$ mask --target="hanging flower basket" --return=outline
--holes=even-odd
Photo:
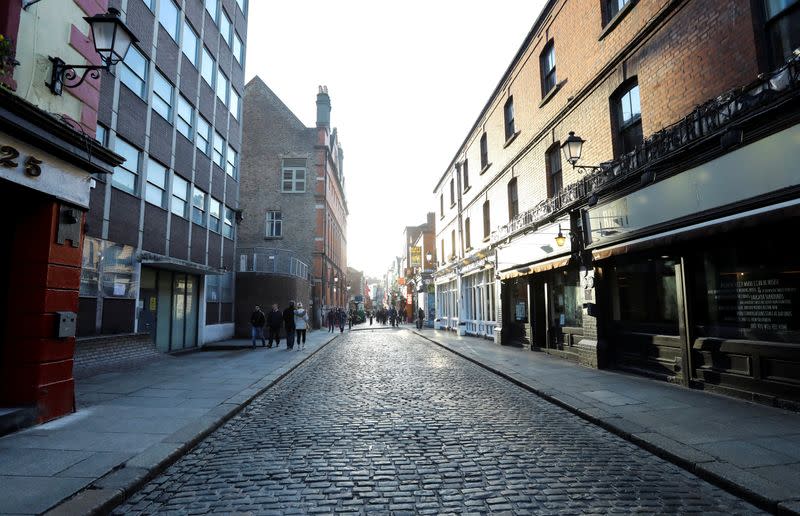
[[[0,33],[0,78],[4,78],[13,74],[14,68],[20,64],[15,58],[15,46],[13,40]]]

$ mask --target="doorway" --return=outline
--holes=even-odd
[[[140,294],[141,306],[139,320],[139,327],[141,331],[150,333],[158,350],[162,352],[167,352],[197,347],[199,312],[199,287],[200,281],[198,276],[179,272],[142,267]]]

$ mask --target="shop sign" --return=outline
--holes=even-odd
[[[25,143],[6,134],[0,134],[0,178],[28,188],[39,191],[75,205],[88,209],[89,205],[91,175],[87,172],[53,156],[46,154],[40,149]]]
[[[719,323],[753,330],[774,331],[789,331],[798,329],[794,316],[798,298],[798,288],[800,282],[789,276],[785,278],[769,278],[753,279],[750,274],[720,281],[718,288],[708,290],[709,307],[716,307],[716,316]]]
[[[410,249],[411,267],[422,267],[421,254],[421,246],[411,246]]]

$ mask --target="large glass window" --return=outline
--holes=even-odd
[[[117,138],[114,147],[115,152],[126,159],[124,163],[116,167],[111,177],[113,186],[120,189],[135,195],[137,190],[137,184],[140,167],[141,151],[130,144],[121,138]]]
[[[583,292],[581,288],[578,268],[573,268],[568,270],[554,271],[551,275],[551,280],[548,284],[548,291],[550,295],[549,304],[551,320],[551,328],[574,327],[582,327],[582,320]],[[555,332],[557,340],[561,342],[563,337],[559,332]]]
[[[236,0],[237,5],[238,5],[242,12],[242,13],[246,13],[246,0]]]
[[[224,212],[223,231],[223,236],[230,239],[234,239],[234,227],[233,229],[234,214],[233,210],[225,206]]]
[[[185,180],[176,174],[173,174],[172,185],[171,212],[184,218],[188,217],[187,211],[188,201],[189,183]]]
[[[173,40],[178,41],[179,19],[179,12],[178,8],[172,0],[160,0],[159,5],[159,21],[160,23],[172,38]]]
[[[233,54],[236,60],[239,64],[243,64],[244,56],[244,48],[241,40],[237,33],[233,32]]]
[[[194,186],[192,198],[192,221],[196,224],[202,226],[206,226],[205,214],[206,216],[206,193]]]
[[[102,261],[101,287],[104,297],[123,298],[135,298],[138,288],[135,278],[134,262],[135,256],[135,248],[127,245],[114,244],[106,241],[103,246]]]
[[[218,165],[221,169],[223,166],[223,156],[225,145],[224,139],[219,133],[215,131],[214,133],[213,148],[213,154],[212,158],[214,163]]]
[[[465,245],[467,250],[472,249],[471,242],[471,226],[470,219],[468,216],[464,221],[464,229]]]
[[[462,184],[463,192],[467,191],[470,187],[469,181],[469,177],[468,160],[464,159],[463,163],[461,168],[463,177]]]
[[[99,271],[103,240],[87,236],[84,239],[79,295],[87,297],[97,297],[99,290]]]
[[[228,99],[228,80],[224,73],[219,69],[217,77],[216,92],[217,96],[222,102],[222,103],[227,105]]]
[[[547,192],[549,198],[555,197],[563,186],[563,182],[560,147],[559,142],[555,142],[546,153]]]
[[[514,136],[515,132],[514,111],[513,96],[509,97],[504,107],[504,117],[505,137],[507,141]]]
[[[230,107],[229,105],[230,112],[235,119],[240,120],[240,97],[236,91],[231,87],[230,94]]]
[[[211,55],[205,47],[203,47],[202,50],[201,75],[206,83],[214,89],[214,74],[216,67],[215,61]]]
[[[191,141],[193,136],[192,133],[194,108],[182,95],[178,95],[176,125],[179,132]]]
[[[630,263],[618,263],[612,267],[611,274],[613,319],[622,322],[664,326],[658,331],[671,334],[677,334],[678,311],[675,269],[676,262],[668,258],[643,258]]]
[[[226,155],[226,173],[234,179],[238,178],[238,174],[237,165],[238,155],[236,151],[228,144]]]
[[[612,98],[614,109],[614,115],[616,120],[617,138],[616,144],[620,154],[625,154],[634,150],[643,140],[640,101],[638,82],[635,79],[624,84],[620,89]]]
[[[220,32],[224,40],[228,46],[231,46],[232,28],[230,20],[224,10],[222,10],[220,16],[220,22],[219,26]]]
[[[488,149],[487,134],[483,133],[480,140],[480,149],[481,169],[484,170],[489,165],[488,158]]]
[[[184,22],[182,36],[182,51],[196,68],[197,67],[198,61],[199,39],[196,32],[192,28],[185,20]]]
[[[490,204],[488,200],[483,203],[483,235],[484,239],[488,239],[490,235],[491,226],[490,217]]]
[[[146,93],[146,89],[148,61],[145,57],[133,44],[129,49],[124,59],[117,68],[121,82],[137,95],[144,98]]]
[[[517,182],[517,178],[513,178],[507,185],[508,211],[509,221],[515,217],[519,214],[519,203]]]
[[[165,199],[166,186],[167,168],[149,157],[148,161],[146,181],[145,198],[147,202],[160,207],[164,207]]]
[[[170,122],[172,121],[172,109],[174,90],[173,86],[157,69],[153,81],[153,93],[152,105],[153,109],[165,119]]]
[[[205,8],[209,14],[212,20],[216,23],[218,15],[218,0],[204,0]]]
[[[772,68],[777,68],[792,56],[792,52],[800,46],[800,7],[800,0],[764,0],[766,24],[766,30],[770,53],[770,64]]]
[[[266,216],[266,229],[265,236],[268,238],[278,238],[282,236],[282,213],[279,211],[267,211]]]
[[[556,68],[554,42],[551,40],[545,47],[540,57],[540,64],[542,88],[542,97],[546,96],[556,85]]]
[[[221,210],[221,202],[216,199],[212,197],[209,197],[209,229],[220,234],[221,230],[221,219],[222,215]]]
[[[283,160],[282,173],[282,182],[281,191],[291,193],[300,193],[305,192],[306,186],[306,159],[292,159],[288,158]]]
[[[197,148],[201,150],[204,154],[209,155],[210,150],[211,132],[211,126],[203,117],[198,114],[197,119],[196,144]]]
[[[617,15],[626,5],[633,0],[604,0],[606,8],[605,11],[605,23],[607,23]]]

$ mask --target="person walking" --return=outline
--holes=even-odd
[[[349,312],[348,317],[348,330],[351,331],[352,329],[353,321],[355,317],[355,311],[351,309]]]
[[[335,308],[329,308],[327,315],[327,319],[328,329],[329,333],[333,333],[337,322],[337,312]]]
[[[269,313],[267,316],[268,336],[268,346],[270,349],[274,338],[275,347],[279,349],[280,337],[280,332],[283,321],[282,313],[279,310],[277,304],[273,304]]]
[[[369,313],[369,323],[371,327],[373,323],[373,313],[371,310]]]
[[[293,301],[290,301],[289,305],[283,312],[283,320],[287,343],[287,350],[293,349],[295,336],[295,323],[294,314],[295,306]]]
[[[423,328],[423,324],[425,316],[424,310],[420,307],[418,310],[417,324],[417,328],[420,330]]]
[[[347,313],[344,309],[340,308],[338,308],[338,319],[340,331],[340,333],[343,333],[345,324],[347,319]]]
[[[294,321],[296,330],[297,350],[299,351],[303,349],[305,345],[308,319],[308,315],[302,304],[298,302],[297,307],[294,312]]]
[[[255,309],[251,315],[251,324],[252,348],[256,348],[256,339],[260,338],[264,347],[266,347],[266,341],[264,337],[264,326],[266,322],[265,316],[259,305],[255,305]]]

